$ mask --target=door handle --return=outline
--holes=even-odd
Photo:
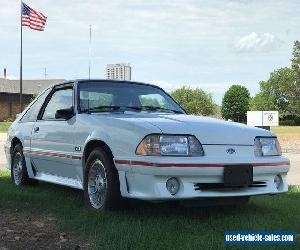
[[[35,131],[36,133],[39,131],[39,127],[35,127],[34,129],[34,133]]]

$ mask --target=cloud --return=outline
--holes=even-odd
[[[258,82],[268,77],[270,71],[290,64],[291,44],[299,37],[300,29],[299,0],[268,0],[264,1],[256,0],[206,0],[201,1],[197,0],[131,0],[127,1],[117,0],[73,0],[70,8],[70,1],[63,0],[59,2],[59,8],[50,0],[29,0],[28,4],[48,16],[45,32],[35,32],[24,27],[23,34],[23,78],[42,78],[45,66],[50,78],[62,78],[67,79],[88,77],[89,24],[92,24],[92,77],[104,78],[106,63],[131,62],[133,66],[133,80],[154,83],[169,91],[184,85],[202,88],[206,91],[211,92],[218,104],[230,83],[243,82],[254,93],[259,87]],[[9,74],[18,78],[19,70],[19,18],[19,1],[2,1],[0,12],[0,75],[5,64]],[[277,48],[276,53],[260,53]],[[278,49],[282,42],[277,37],[284,39],[284,44]],[[243,52],[258,51],[250,55]],[[285,33],[288,26],[289,33]]]
[[[240,38],[235,44],[235,48],[240,52],[250,52],[255,51],[264,52],[273,50],[279,48],[283,43],[284,42],[272,34],[268,33],[264,33],[260,35],[255,32],[253,32],[249,34]]]

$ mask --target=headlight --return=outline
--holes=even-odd
[[[201,144],[194,136],[188,135],[147,135],[138,146],[136,150],[136,155],[154,155],[175,156],[203,156],[204,152]]]
[[[256,137],[255,140],[255,156],[278,156],[282,154],[280,145],[276,137]]]

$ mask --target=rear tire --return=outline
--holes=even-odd
[[[120,186],[119,182],[118,173],[114,165],[112,157],[105,152],[102,148],[97,148],[92,151],[87,160],[85,168],[84,183],[84,196],[86,204],[90,207],[99,210],[106,210],[114,208],[118,205],[121,197],[120,192]]]
[[[12,162],[11,169],[11,179],[13,183],[17,186],[22,186],[29,183],[29,179],[26,166],[25,158],[23,153],[23,149],[21,144],[17,144],[14,149],[13,152]]]

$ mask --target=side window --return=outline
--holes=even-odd
[[[20,121],[23,122],[33,122],[37,120],[37,117],[42,105],[43,105],[44,102],[49,93],[50,93],[51,89],[47,89],[44,93],[39,96],[36,100],[30,107],[21,119]]]
[[[57,110],[61,109],[65,109],[70,108],[73,106],[72,97],[73,92],[71,88],[67,88],[69,89],[64,89],[58,90],[54,92],[44,111],[42,118],[44,120],[49,120],[55,119],[55,114]]]

